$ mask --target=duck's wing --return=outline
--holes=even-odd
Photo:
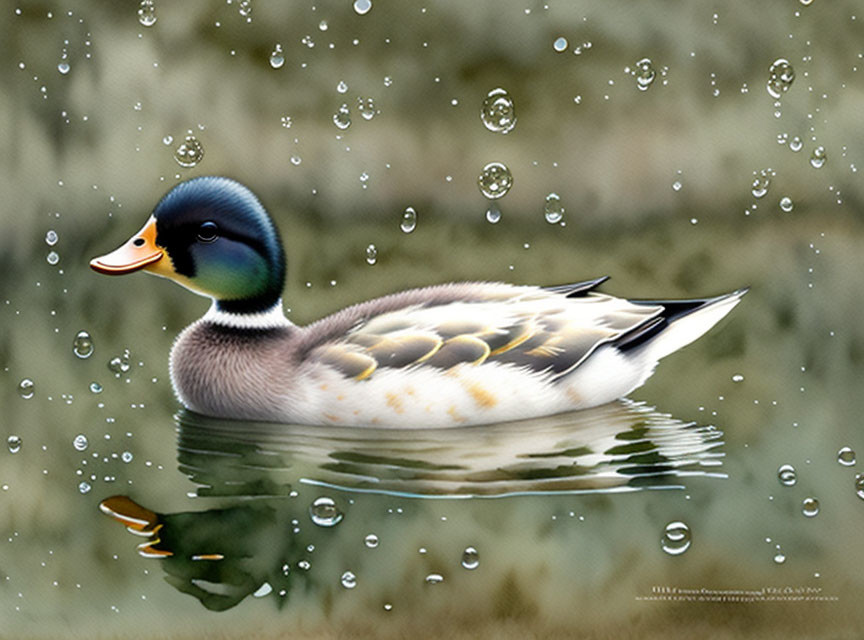
[[[393,298],[383,298],[354,308],[354,322],[338,335],[329,324],[346,325],[344,317],[338,322],[326,319],[307,329],[322,336],[309,345],[305,358],[335,368],[347,377],[362,380],[385,368],[433,367],[444,370],[462,364],[478,366],[488,363],[513,366],[554,377],[564,375],[580,364],[599,346],[631,333],[660,315],[663,306],[632,302],[591,291],[601,280],[549,289],[495,284],[458,285],[466,288],[461,297],[440,297],[438,288],[404,293],[406,303],[393,309]]]

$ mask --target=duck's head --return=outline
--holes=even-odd
[[[214,299],[219,310],[234,313],[256,313],[270,309],[279,302],[285,278],[285,259],[278,231],[256,196],[242,184],[224,177],[198,177],[179,184],[163,197],[142,229],[115,251],[91,260],[90,267],[103,274],[119,275],[141,270],[172,279],[191,290]]]

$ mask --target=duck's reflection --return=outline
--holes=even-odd
[[[195,596],[210,610],[230,609],[249,594],[277,596],[284,603],[294,574],[308,568],[305,552],[310,544],[318,546],[332,538],[310,523],[309,505],[290,498],[301,484],[316,485],[347,491],[414,497],[462,498],[565,493],[614,492],[662,488],[683,488],[683,478],[696,475],[720,477],[722,433],[714,427],[685,423],[646,406],[625,400],[588,410],[527,421],[442,430],[385,430],[244,423],[210,419],[186,411],[177,416],[179,469],[198,485],[197,496],[237,497],[237,504],[207,511],[160,514],[140,506],[125,495],[104,499],[101,510],[146,539],[137,547],[143,556],[162,558],[167,580],[181,591]]]

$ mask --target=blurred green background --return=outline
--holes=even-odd
[[[155,24],[141,24],[138,2],[20,1],[0,8],[0,225],[0,409],[3,437],[21,437],[21,451],[0,453],[0,637],[280,637],[286,627],[301,636],[401,636],[429,631],[448,636],[725,637],[853,637],[860,627],[862,502],[855,492],[855,470],[836,463],[841,446],[864,452],[859,426],[864,340],[861,297],[864,136],[860,123],[864,91],[864,13],[857,1],[683,2],[400,2],[379,0],[362,16],[350,2],[157,1]],[[611,275],[603,290],[620,296],[669,298],[714,295],[749,284],[751,292],[728,319],[697,343],[664,361],[647,385],[632,395],[682,419],[716,424],[726,433],[726,482],[700,480],[685,492],[450,503],[357,497],[353,528],[371,527],[394,542],[361,599],[310,589],[280,612],[264,601],[245,602],[227,614],[210,613],[160,580],[157,563],[136,557],[130,539],[96,511],[100,498],[125,492],[158,511],[189,510],[191,485],[177,470],[167,357],[175,334],[205,311],[208,302],[162,280],[139,275],[110,279],[89,271],[87,260],[120,244],[142,225],[161,195],[180,180],[211,173],[238,178],[259,195],[282,231],[290,264],[284,301],[294,322],[305,323],[351,303],[406,287],[461,279],[553,284]],[[813,585],[838,601],[759,604],[637,603],[655,585],[734,588]],[[434,541],[452,554],[474,543],[488,570],[423,591],[417,547]],[[498,86],[509,91],[519,121],[507,135],[489,131],[479,118],[483,99]],[[656,544],[667,521],[684,518],[694,531],[694,547],[681,557],[667,558]],[[492,203],[478,189],[477,176],[490,161],[505,162],[514,177],[511,192]],[[765,88],[773,61],[788,59],[796,77],[777,102]],[[190,130],[205,151],[197,166],[181,167],[173,156]],[[588,515],[582,529],[549,532],[550,515],[571,510]],[[544,220],[544,201],[554,191],[564,207],[563,226]],[[81,329],[93,336],[94,356],[77,359],[71,343]],[[648,56],[656,78],[640,91],[633,69]],[[798,485],[781,487],[776,469],[787,462],[798,469]],[[105,363],[128,350],[131,369],[115,378]],[[417,210],[417,229],[406,235],[399,224],[406,206]],[[815,519],[802,516],[801,501],[812,495],[823,505]],[[765,195],[755,197],[752,184],[764,169],[771,178]],[[22,399],[17,386],[26,377],[36,384],[33,398]],[[333,116],[346,104],[351,126],[338,129]],[[359,99],[373,99],[375,116],[364,118]],[[71,445],[79,432],[91,440],[85,453]],[[828,155],[820,169],[810,163],[818,146]],[[485,218],[491,205],[502,213],[496,225]],[[378,249],[374,266],[365,261],[370,243]],[[400,504],[405,518],[380,517]],[[270,64],[278,44],[285,63]],[[387,613],[380,603],[404,597]],[[443,513],[455,529],[439,529]],[[777,543],[787,559],[776,564]]]

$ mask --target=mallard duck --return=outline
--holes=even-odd
[[[91,260],[92,269],[112,276],[141,270],[170,279],[214,301],[205,315],[178,335],[170,356],[171,380],[178,399],[192,411],[216,417],[290,423],[418,428],[481,424],[541,416],[600,405],[626,395],[645,382],[659,360],[700,337],[735,307],[747,289],[712,298],[673,301],[627,300],[597,292],[604,278],[553,287],[523,286],[486,282],[450,283],[405,291],[351,306],[306,326],[297,326],[284,316],[281,297],[287,268],[278,230],[257,197],[246,186],[225,177],[199,177],[178,184],[163,197],[141,230],[117,250]]]

